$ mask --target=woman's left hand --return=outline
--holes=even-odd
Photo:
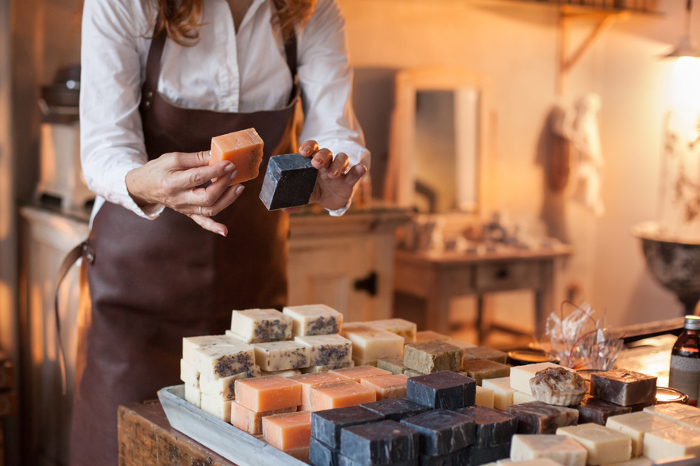
[[[299,151],[304,157],[313,158],[312,165],[319,170],[315,187],[310,199],[309,203],[317,203],[328,210],[336,210],[346,205],[352,195],[354,186],[367,172],[367,168],[361,164],[356,165],[348,170],[349,162],[347,155],[343,153],[336,154],[335,160],[330,149],[319,149],[317,141],[310,140],[301,144]],[[300,211],[301,207],[286,208],[282,211],[289,213],[294,213]]]

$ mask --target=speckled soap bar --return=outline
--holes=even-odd
[[[475,440],[475,425],[474,420],[452,411],[436,409],[402,420],[401,423],[417,430],[420,434],[421,453],[431,456],[445,455],[467,447],[473,444]]]
[[[595,397],[613,403],[624,406],[629,406],[646,402],[654,401],[656,396],[657,377],[646,375],[641,373],[624,370],[614,370],[610,371],[595,373],[591,374],[591,380],[590,393]]]
[[[457,412],[468,418],[472,419],[475,423],[476,436],[475,447],[480,448],[490,447],[506,443],[510,443],[513,436],[517,431],[518,422],[515,416],[492,409],[478,406],[474,406],[457,410]]]
[[[427,374],[443,371],[457,371],[461,370],[462,364],[462,360],[465,350],[443,341],[433,341],[429,342],[405,345],[404,364],[406,368]]]
[[[631,413],[631,407],[624,407],[586,395],[579,405],[570,406],[579,411],[579,415],[578,424],[593,423],[604,426],[610,416],[616,416],[624,414]]]
[[[465,350],[464,359],[478,359],[489,360],[500,363],[505,364],[507,359],[507,354],[503,352],[489,348],[483,347],[474,347],[472,348],[466,348]]]
[[[323,373],[331,371],[349,368],[353,368],[355,365],[354,361],[350,361],[348,362],[340,363],[336,364],[321,366],[309,366],[311,367],[301,369],[303,374],[310,374]]]
[[[478,386],[481,386],[484,379],[490,379],[506,377],[510,377],[510,366],[489,360],[464,360],[462,364],[462,372],[466,372],[466,375],[476,380]]]
[[[414,429],[391,420],[385,420],[374,423],[343,428],[341,432],[341,455],[366,465],[384,465],[413,459],[418,457],[419,451],[419,433]]]
[[[225,345],[209,346],[202,347],[194,349],[194,365],[200,375],[212,379],[216,379],[233,375],[243,372],[250,372],[255,364],[256,359],[252,347],[244,343],[239,342]]]
[[[292,369],[298,369],[310,366],[309,361],[309,347],[292,341],[279,341],[275,342],[257,343],[251,345],[255,351],[255,360],[262,370],[269,371],[276,371]]]
[[[181,369],[180,374],[180,380],[184,382],[186,386],[187,384],[195,388],[199,388],[200,373],[193,364],[189,362],[184,359],[181,359],[180,364]]]
[[[293,319],[293,332],[294,336],[306,336],[338,334],[343,324],[343,315],[339,312],[323,304],[313,305],[291,306],[283,308],[283,313]]]
[[[392,372],[392,374],[403,374],[404,370],[404,357],[395,357],[393,358],[386,358],[377,360],[377,367]]]
[[[234,389],[235,385],[235,381],[243,379],[262,376],[259,366],[255,365],[249,371],[243,372],[226,377],[222,377],[218,379],[211,379],[205,376],[199,378],[201,393],[223,400],[228,401],[236,399]]]
[[[294,341],[309,347],[309,356],[310,366],[326,366],[331,365],[335,366],[352,361],[352,343],[339,335],[334,334],[330,335],[297,336]]]
[[[210,336],[187,337],[183,338],[183,359],[193,365],[195,361],[194,353],[195,349],[203,347],[227,345],[233,344],[235,345],[240,343],[240,340],[226,335],[214,335]]]
[[[383,416],[359,406],[348,407],[330,410],[314,412],[311,417],[311,435],[332,448],[340,448],[340,434],[342,428],[384,420]]]
[[[364,408],[380,415],[385,419],[392,420],[398,422],[408,417],[423,413],[429,410],[429,407],[411,401],[404,398],[396,399],[378,401],[359,405]]]
[[[421,376],[409,378],[407,382],[407,394],[406,398],[417,403],[437,409],[459,409],[467,406],[471,406],[475,404],[476,383],[473,379],[457,373],[449,371],[445,371]]]
[[[292,318],[284,315],[275,309],[250,309],[242,311],[232,311],[231,330],[227,331],[227,335],[237,338],[247,343],[253,343],[286,340],[291,339],[292,335]]]
[[[315,187],[318,170],[312,166],[311,159],[298,154],[288,154],[271,157],[268,164],[260,194],[260,198],[268,210],[274,210],[307,205]]]
[[[524,403],[507,407],[507,413],[515,416],[518,420],[518,433],[523,434],[554,434],[559,427],[564,427],[578,424],[578,411],[574,409],[546,404],[538,401]]]

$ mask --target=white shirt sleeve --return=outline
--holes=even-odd
[[[348,156],[350,167],[363,162],[369,169],[370,161],[370,153],[364,146],[364,136],[352,108],[352,86],[353,74],[348,60],[345,36],[345,21],[335,0],[319,0],[314,13],[306,27],[299,32],[299,61],[298,73],[304,111],[304,125],[301,135],[301,141],[314,140],[318,142],[320,147],[330,149],[334,155],[343,152]],[[342,215],[350,206],[350,200],[345,207],[329,212],[334,216]]]
[[[125,179],[128,172],[145,164],[147,160],[139,109],[142,80],[142,65],[135,41],[147,31],[136,31],[141,25],[133,11],[133,0],[85,0],[82,24],[80,119],[81,123],[81,161],[84,175],[89,188],[97,195],[113,203],[121,205],[145,218],[154,219],[165,209],[162,205],[151,205],[139,208],[128,192]]]

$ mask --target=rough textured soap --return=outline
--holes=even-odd
[[[341,455],[361,463],[381,465],[410,460],[416,458],[419,453],[419,433],[414,429],[391,420],[385,420],[374,423],[343,428],[341,432]]]
[[[330,335],[322,335],[295,337],[295,342],[308,346],[309,350],[310,366],[317,366],[338,365],[352,361],[352,343],[339,335],[334,334]]]
[[[201,409],[206,412],[226,422],[230,422],[231,416],[231,401],[225,401],[221,399],[210,396],[203,393],[201,395]]]
[[[404,374],[404,357],[395,357],[393,358],[385,358],[377,360],[377,367],[389,371],[393,374]]]
[[[506,411],[507,407],[513,405],[513,394],[517,391],[511,388],[510,383],[510,377],[506,377],[502,378],[482,380],[482,387],[490,389],[494,391],[494,408],[502,411]]]
[[[213,397],[228,401],[235,399],[235,381],[247,378],[258,377],[262,374],[258,365],[254,365],[251,371],[239,373],[232,376],[213,379],[203,376],[199,380],[201,392]]]
[[[423,413],[431,409],[428,407],[403,398],[399,399],[395,399],[378,401],[371,403],[362,404],[361,407],[380,415],[385,419],[392,420],[399,422],[408,417]]]
[[[391,357],[399,357],[404,355],[404,339],[393,333],[380,329],[374,329],[367,331],[363,330],[351,331],[346,334],[346,338],[352,342],[352,347],[353,359],[359,359],[365,362],[375,362],[379,359]]]
[[[518,433],[527,434],[554,434],[557,428],[576,425],[578,420],[578,411],[571,408],[549,405],[538,401],[509,406],[506,411],[518,419]]]
[[[195,359],[194,352],[196,348],[208,347],[209,346],[232,345],[236,345],[240,344],[240,341],[229,336],[223,335],[214,335],[211,336],[187,337],[183,338],[183,359],[191,364],[195,364]]]
[[[350,379],[339,374],[327,373],[319,373],[317,374],[309,374],[292,377],[289,379],[302,385],[302,395],[301,410],[311,410],[310,395],[311,388],[315,386],[346,381]]]
[[[406,368],[427,374],[443,371],[457,371],[461,370],[462,360],[465,350],[457,347],[446,342],[438,341],[429,342],[406,345],[404,357],[404,364]]]
[[[483,347],[474,347],[465,349],[465,353],[464,358],[469,360],[470,359],[478,359],[489,360],[500,363],[505,364],[507,360],[507,354],[503,352],[489,348]]]
[[[415,323],[399,318],[391,318],[393,319],[380,320],[368,322],[368,325],[394,333],[404,338],[406,344],[410,343],[414,343],[416,339],[417,327]]]
[[[311,430],[312,436],[318,439],[325,444],[334,449],[340,448],[340,433],[342,428],[357,425],[367,424],[384,420],[383,416],[377,413],[359,406],[348,407],[317,412],[313,412],[311,418]]]
[[[510,456],[513,462],[546,458],[553,460],[566,466],[585,466],[588,453],[584,447],[570,437],[565,435],[523,435],[519,434],[513,436]]]
[[[318,170],[312,166],[311,159],[298,154],[286,154],[270,158],[260,194],[260,198],[268,210],[274,210],[307,205],[315,187]]]
[[[255,356],[252,347],[244,343],[241,342],[233,344],[200,347],[194,350],[194,364],[197,370],[203,376],[212,379],[217,379],[223,377],[228,377],[237,373],[250,372],[253,370],[255,363]]]
[[[632,444],[632,456],[641,456],[643,449],[643,441],[646,432],[663,429],[676,426],[675,422],[644,412],[638,412],[608,417],[606,423],[606,427],[615,430],[624,434],[631,438]]]
[[[265,371],[275,371],[304,368],[310,366],[309,361],[309,346],[292,341],[274,341],[276,342],[257,343],[251,344],[255,351],[255,362]]]
[[[547,368],[557,368],[561,366],[547,362],[543,363],[531,364],[512,367],[510,373],[510,380],[511,388],[531,396],[533,395],[531,389],[530,380],[535,377],[536,373]]]
[[[494,409],[494,390],[477,386],[476,389],[475,405],[489,408]]]
[[[403,374],[410,378],[424,375],[428,375],[426,374],[421,372],[405,368]]]
[[[466,375],[476,380],[478,386],[482,386],[482,381],[485,379],[490,379],[506,377],[510,377],[510,366],[489,360],[469,360],[465,359],[462,363],[461,371],[466,373]]]
[[[613,403],[624,406],[629,406],[640,403],[654,401],[656,396],[656,390],[657,378],[655,377],[636,372],[624,370],[611,370],[613,371],[602,372],[591,374],[591,380],[590,393],[595,397]]]
[[[310,395],[309,397],[311,410],[315,411],[345,407],[376,401],[376,393],[374,390],[354,381],[349,381],[331,384],[319,385],[310,388]]]
[[[445,371],[421,376],[409,378],[407,384],[407,399],[433,408],[448,409],[459,409],[467,406],[471,406],[475,404],[476,383],[473,379],[450,371]]]
[[[403,375],[392,375],[385,376],[378,376],[363,378],[361,379],[360,383],[376,391],[376,398],[378,401],[390,399],[396,399],[405,398],[406,394],[407,377]]]
[[[482,448],[478,448],[472,447],[463,451],[468,459],[468,463],[460,457],[460,465],[468,464],[470,466],[482,465],[491,462],[509,457],[511,446],[509,442],[498,446]]]
[[[680,403],[669,403],[667,404],[655,405],[644,408],[644,412],[656,415],[672,421],[675,421],[692,418],[700,416],[700,408]]]
[[[612,416],[616,416],[624,414],[631,413],[631,407],[624,407],[611,403],[586,395],[581,403],[571,407],[579,411],[578,424],[591,423],[598,424],[604,426],[608,418]]]
[[[310,448],[309,453],[310,463],[315,466],[338,466],[338,461],[339,449],[333,449],[319,440],[311,436],[310,443]]]
[[[335,334],[339,333],[343,323],[343,315],[339,312],[323,304],[315,305],[289,306],[283,308],[283,313],[293,319],[293,332],[294,336],[309,336]]]
[[[475,422],[476,436],[475,446],[479,448],[490,447],[506,443],[510,443],[513,436],[517,431],[518,422],[516,417],[493,409],[475,406],[476,407],[467,407],[456,411]]]
[[[302,368],[301,370],[303,374],[308,374],[323,373],[328,372],[334,370],[342,369],[354,367],[355,365],[354,361],[345,362],[337,364],[321,366],[311,366],[307,368]]]
[[[585,448],[588,452],[587,464],[592,465],[598,465],[630,460],[632,451],[631,439],[626,435],[612,429],[591,423],[574,426],[565,427],[557,429],[556,435],[566,435],[571,437]]]
[[[475,439],[475,425],[474,420],[455,412],[441,409],[436,409],[403,420],[400,422],[420,432],[420,451],[425,454],[431,456],[443,455],[457,451],[473,444]]]
[[[235,395],[236,401],[247,408],[257,412],[268,411],[287,408],[301,405],[301,384],[297,383],[286,378],[273,376],[274,377],[255,378],[245,379],[236,381],[235,386]]]
[[[311,412],[296,412],[292,413],[280,414],[264,417],[262,421],[264,440],[271,445],[283,451],[288,451],[297,448],[309,447],[311,434]]]
[[[688,455],[700,456],[700,437],[695,430],[684,427],[679,426],[666,429],[652,431],[645,433],[643,451],[644,456],[654,461],[672,458],[682,457]]]
[[[352,368],[342,369],[330,371],[333,373],[341,375],[359,383],[362,378],[377,376],[391,375],[391,372],[384,370],[369,366],[360,366]]]
[[[422,343],[432,341],[446,341],[451,340],[450,336],[438,333],[433,331],[428,330],[426,331],[420,331],[416,332],[415,343]]]
[[[231,404],[231,418],[230,422],[237,428],[246,432],[252,435],[262,435],[262,419],[267,416],[278,414],[297,412],[297,407],[294,406],[277,410],[258,412],[249,409],[234,401]]]
[[[254,128],[251,128],[219,136],[213,137],[211,141],[211,154],[209,165],[213,165],[218,162],[225,160],[231,161],[239,172],[231,182],[231,184],[241,183],[256,178],[259,174],[259,167],[263,157],[263,149],[264,143]]]
[[[227,334],[231,336],[236,337],[247,343],[256,343],[291,339],[292,335],[292,318],[283,314],[275,309],[249,309],[251,310],[235,311],[232,312],[231,329]]]

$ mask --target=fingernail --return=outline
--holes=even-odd
[[[230,179],[232,180],[237,176],[238,172],[236,169],[232,174],[231,172]]]
[[[241,186],[237,187],[236,190],[236,194],[239,195],[242,193],[245,188],[242,184]]]
[[[220,230],[219,233],[221,236],[225,238],[226,237],[226,233],[222,230]]]
[[[232,163],[228,163],[225,168],[225,172],[230,172],[234,170],[235,169],[235,165]]]
[[[340,172],[338,171],[340,170],[336,170],[333,172],[333,176],[338,176]]]

